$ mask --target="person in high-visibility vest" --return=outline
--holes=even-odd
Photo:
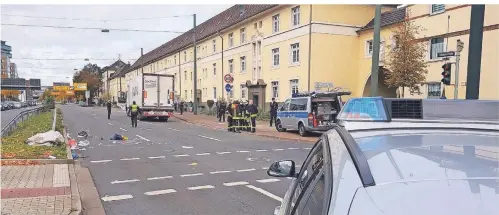
[[[128,109],[130,112],[131,119],[132,125],[132,127],[137,127],[137,119],[139,112],[140,111],[141,111],[139,106],[137,105],[135,101],[133,101],[133,103]]]
[[[258,113],[258,109],[256,105],[254,103],[253,105],[253,100],[249,100],[249,104],[247,108],[247,112],[248,111],[250,115],[251,125],[251,132],[254,133],[256,132],[256,118]]]

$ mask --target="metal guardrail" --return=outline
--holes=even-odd
[[[43,111],[46,108],[44,107],[38,107],[38,108],[27,110],[22,111],[3,128],[2,127],[1,133],[1,137],[3,137],[9,135],[12,131],[16,129],[19,123],[24,121],[28,119],[31,116],[36,115]]]

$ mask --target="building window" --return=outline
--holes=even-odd
[[[279,96],[279,92],[278,94],[279,88],[279,82],[277,81],[272,81],[271,83],[272,89],[271,87],[272,91],[272,97],[274,98],[278,98]]]
[[[292,79],[294,80],[290,80],[290,85],[291,95],[298,93],[298,81],[299,83],[298,79]]]
[[[185,100],[187,100],[187,90],[185,90],[184,97]]]
[[[188,79],[187,75],[187,71],[184,71],[184,82]]]
[[[261,20],[260,22],[259,20],[259,28],[262,28],[262,24],[263,25]]]
[[[438,59],[437,54],[441,52],[444,52],[444,38],[432,38],[430,42],[430,59]]]
[[[190,72],[190,79],[192,83],[193,80],[193,72]]]
[[[432,4],[431,7],[431,14],[435,14],[444,12],[445,10],[445,4]]]
[[[246,39],[245,35],[246,36],[245,32],[245,28],[242,28],[240,31],[240,36],[241,44],[244,44],[246,40],[244,39]]]
[[[274,48],[276,49],[272,49],[272,61],[273,63],[272,62],[273,67],[278,67],[279,65],[279,48]]]
[[[295,26],[299,25],[300,23],[300,6],[296,6],[298,7],[295,7],[291,9],[292,11],[292,25]]]
[[[254,29],[257,29],[257,25],[258,26],[256,22],[254,24]]]
[[[241,84],[240,86],[241,92],[241,97],[242,99],[246,99],[246,91],[247,89],[245,84]]]
[[[228,36],[228,45],[229,49],[231,47],[233,47],[233,33],[230,33]]]
[[[177,61],[177,59],[175,55],[174,57],[174,65],[176,65]]]
[[[217,98],[217,94],[216,87],[213,87],[213,98],[216,99]]]
[[[278,14],[272,17],[272,32],[274,33],[279,32],[279,14]]]
[[[240,56],[241,66],[241,73],[245,72],[246,70],[246,60],[245,56],[241,57]]]
[[[184,62],[188,61],[187,60],[187,53],[188,52],[184,51]]]
[[[428,83],[428,98],[438,98],[440,97],[441,89],[441,84],[439,83]]]
[[[233,59],[232,59],[228,61],[229,67],[229,73],[233,73]]]
[[[216,51],[216,40],[213,40],[212,43],[213,49],[213,53],[217,52]]]
[[[216,71],[216,63],[214,63],[213,66],[213,78],[216,79],[216,74],[217,76]]]
[[[300,58],[299,47],[299,43],[294,43],[296,44],[291,44],[291,57],[292,63],[299,63],[300,59],[299,56]]]
[[[366,56],[372,56],[373,50],[373,42],[372,40],[368,40],[367,42],[366,40]]]

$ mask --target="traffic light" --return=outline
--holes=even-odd
[[[451,79],[451,63],[447,63],[442,66],[443,72],[441,73],[443,77],[441,81],[444,85],[450,85]]]

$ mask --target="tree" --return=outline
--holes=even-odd
[[[97,65],[93,64],[88,64],[84,66],[84,67],[81,71],[77,71],[74,75],[73,78],[73,82],[80,83],[87,83],[87,90],[89,90],[91,94],[91,96],[95,94],[100,88],[102,83],[101,82],[100,71],[102,70]],[[82,94],[85,92],[76,92],[77,96]]]
[[[416,94],[421,94],[419,87],[426,79],[426,74],[428,73],[427,66],[427,62],[425,58],[426,54],[426,49],[423,43],[416,42],[416,37],[420,32],[424,30],[422,27],[407,19],[410,15],[410,10],[407,8],[406,19],[396,26],[394,30],[395,46],[387,54],[387,65],[389,70],[386,74],[385,83],[390,87],[402,88],[402,92],[401,96],[404,97],[404,92],[406,87],[409,88],[411,95]]]

